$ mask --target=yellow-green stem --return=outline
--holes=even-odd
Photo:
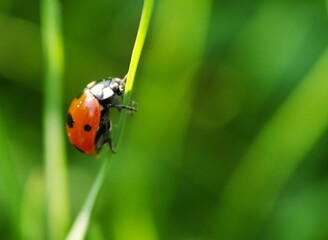
[[[103,163],[99,171],[95,181],[82,208],[79,213],[66,239],[73,240],[78,240],[83,239],[87,231],[90,219],[95,202],[103,184],[108,164],[110,159],[108,157],[105,159],[103,159]],[[153,0],[145,0],[144,3],[143,9],[138,31],[136,39],[131,58],[125,92],[125,96],[123,102],[124,104],[128,104],[130,99],[131,93],[136,72],[142,50],[147,32],[150,20],[153,4]],[[126,117],[126,112],[122,110],[120,117],[118,127],[116,133],[114,137],[114,144],[117,150],[119,143],[120,137],[121,137]]]
[[[153,7],[153,0],[145,0],[143,8],[139,26],[137,35],[134,47],[132,53],[131,59],[128,72],[128,76],[126,84],[125,92],[125,96],[123,102],[124,105],[128,105],[129,103],[136,73],[139,61],[143,47],[149,25],[150,20]],[[120,142],[120,137],[121,137],[124,124],[126,117],[126,111],[123,111],[120,116],[118,128],[114,137],[114,142],[118,149]]]

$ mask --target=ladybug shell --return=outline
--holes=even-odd
[[[99,102],[91,93],[88,88],[79,97],[74,99],[71,104],[68,111],[66,126],[66,130],[70,141],[78,150],[84,153],[89,155],[96,154],[95,147],[95,140],[100,120],[101,111]]]

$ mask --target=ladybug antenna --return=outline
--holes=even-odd
[[[122,80],[123,83],[126,83],[128,76],[128,72]]]

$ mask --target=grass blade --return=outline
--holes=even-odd
[[[328,113],[327,109],[328,101],[328,96],[327,92],[328,84],[327,80],[328,74],[328,47],[324,53],[308,75],[300,84],[261,131],[247,152],[243,160],[230,180],[223,194],[217,213],[218,217],[218,223],[214,226],[215,232],[225,239],[237,239],[247,238],[256,231],[253,226],[260,226],[271,211],[282,189],[292,174],[295,169],[305,157],[328,127]]]
[[[0,177],[0,181],[4,184],[5,190],[6,202],[8,206],[9,220],[11,228],[12,234],[13,239],[19,239],[19,217],[20,195],[21,195],[17,180],[14,176],[17,176],[16,170],[12,161],[10,154],[8,150],[8,141],[7,132],[5,129],[5,125],[2,116],[0,111]]]
[[[62,107],[62,91],[64,58],[64,54],[62,36],[60,25],[59,3],[55,0],[43,0],[41,3],[41,37],[43,48],[45,67],[45,84],[44,113],[43,117],[44,123],[44,151],[46,182],[47,219],[49,239],[62,239],[65,235],[69,222],[69,212],[67,184],[66,161],[65,157],[63,124]]]
[[[109,160],[105,159],[99,171],[96,179],[80,212],[78,216],[74,222],[73,226],[70,231],[67,237],[67,239],[72,240],[84,239],[84,237],[88,228],[92,211],[98,195],[103,184],[107,167]]]
[[[125,96],[123,102],[124,105],[128,105],[130,100],[132,90],[136,72],[140,57],[144,43],[148,28],[151,16],[153,5],[153,0],[145,0],[142,12],[141,18],[137,35],[134,47],[132,53],[130,64],[128,72],[128,77],[125,90]],[[114,142],[118,149],[120,142],[120,137],[122,134],[123,127],[125,122],[127,112],[123,111],[120,116],[118,128],[114,137]]]
[[[66,239],[72,240],[76,240],[83,239],[87,231],[89,225],[90,219],[97,197],[98,196],[105,177],[107,167],[109,162],[109,158],[103,159],[103,163],[99,171],[96,179],[80,212],[75,220],[71,229]],[[137,35],[131,58],[128,74],[128,76],[123,104],[128,104],[130,99],[131,93],[136,72],[142,50],[146,36],[150,20],[153,4],[153,0],[145,0],[142,12],[141,18]],[[118,149],[120,140],[122,133],[127,113],[123,110],[120,115],[118,126],[116,133],[113,138],[114,146]]]

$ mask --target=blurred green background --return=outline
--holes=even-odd
[[[89,230],[87,239],[171,239],[184,240],[219,239],[244,239],[287,240],[328,239],[328,131],[328,33],[327,4],[324,0],[301,1],[268,0],[264,1],[158,0],[155,4],[149,32],[136,76],[132,97],[138,104],[138,113],[128,118],[120,150],[111,162],[103,189],[98,199]],[[44,94],[43,67],[40,34],[40,3],[36,1],[1,0],[0,7],[0,239],[46,239],[44,170],[42,130],[42,114]],[[110,0],[86,1],[62,1],[62,16],[65,51],[64,105],[62,109],[64,117],[71,101],[89,82],[109,76],[123,77],[127,71],[136,34],[143,2]],[[75,218],[84,201],[101,165],[101,157],[86,157],[66,142],[71,220]],[[106,146],[101,153],[102,157],[110,153]]]

